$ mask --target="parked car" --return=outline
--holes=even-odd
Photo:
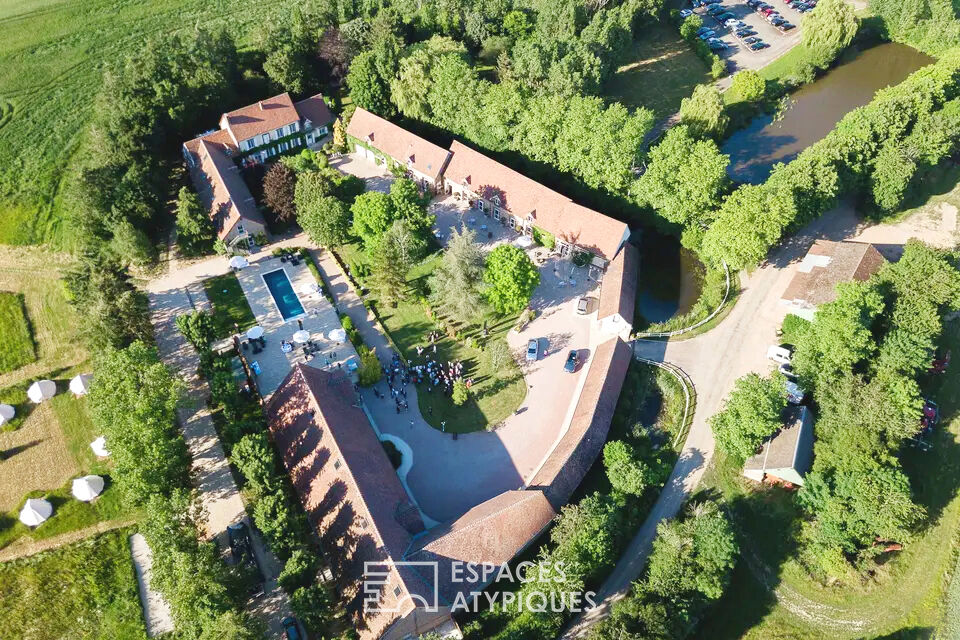
[[[707,13],[711,15],[716,15],[725,12],[725,8],[721,6],[717,5],[713,5],[707,9]]]
[[[585,296],[579,298],[577,302],[576,310],[578,314],[582,315],[586,315],[588,313],[589,305],[589,299]]]
[[[709,30],[699,35],[700,39],[705,41],[716,35],[716,32],[712,30]]]
[[[539,341],[536,339],[532,339],[528,341],[528,346],[526,352],[526,361],[536,361],[539,356]]]
[[[711,30],[709,27],[704,26],[699,28],[696,32],[698,36]]]
[[[761,38],[754,36],[750,37],[748,37],[744,39],[744,43],[748,44],[749,45],[762,41]]]
[[[736,18],[735,15],[729,12],[725,12],[716,16],[716,19],[722,23],[726,23],[726,21]]]
[[[281,623],[283,627],[285,640],[303,640],[303,637],[299,630],[299,626],[296,619],[288,616],[282,619]]]
[[[784,345],[769,345],[767,353],[767,357],[775,362],[779,364],[790,364],[793,351]]]
[[[693,14],[693,11],[689,9],[684,9],[680,11],[680,16],[684,18],[688,17]]]
[[[754,36],[758,33],[756,31],[750,28],[745,29],[737,30],[736,35],[737,37],[742,39],[750,36]]]
[[[793,380],[797,379],[793,369],[792,364],[780,364],[778,368],[779,372],[783,374],[787,378]]]
[[[792,380],[788,380],[785,384],[785,388],[788,402],[798,405],[803,403],[806,394],[805,390]]]
[[[564,371],[571,373],[575,372],[576,369],[579,363],[579,358],[577,350],[570,350],[566,359],[564,366]]]
[[[778,26],[781,31],[787,31],[791,30],[795,28],[795,25],[791,23],[787,22],[784,23]]]
[[[703,4],[706,5],[715,5],[719,4],[723,1],[721,0],[703,0]]]
[[[778,27],[781,25],[786,23],[786,20],[781,17],[774,18],[776,19],[771,20],[771,24],[776,27]]]
[[[754,51],[758,51],[769,47],[770,45],[766,43],[761,41],[761,42],[754,43],[754,44],[750,46],[750,49]]]
[[[726,50],[730,46],[721,40],[712,40],[708,42],[708,47],[712,50],[717,51]]]

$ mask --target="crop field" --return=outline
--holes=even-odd
[[[64,212],[57,202],[58,189],[88,121],[103,70],[134,49],[142,48],[149,38],[201,26],[209,28],[227,27],[241,45],[249,40],[253,26],[265,23],[269,14],[275,14],[292,6],[294,0],[275,0],[269,3],[252,0],[27,0],[0,0],[0,145],[0,244],[36,244],[52,242],[64,247],[69,241],[63,226]]]

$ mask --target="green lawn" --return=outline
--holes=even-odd
[[[668,24],[657,24],[643,29],[637,35],[633,44],[633,53],[628,57],[631,61],[622,66],[608,79],[603,94],[610,99],[621,102],[631,108],[646,107],[653,110],[658,119],[669,116],[678,111],[682,99],[690,95],[696,85],[711,81],[709,69],[680,36],[677,30]]]
[[[238,330],[243,331],[255,325],[256,320],[235,274],[228,273],[223,275],[213,277],[203,281],[205,292],[214,309],[214,317],[218,330],[217,334],[218,338],[225,338]]]
[[[489,372],[481,351],[444,336],[437,344],[436,354],[429,352],[433,358],[441,362],[460,360],[464,362],[465,378],[473,378],[470,398],[465,405],[458,407],[439,388],[430,393],[428,385],[422,385],[418,390],[419,407],[424,418],[434,427],[440,429],[442,422],[446,422],[445,429],[450,432],[462,433],[485,429],[501,422],[520,406],[526,394],[526,384],[518,367],[514,363],[499,372]],[[414,364],[423,363],[425,358],[417,358],[416,346],[426,346],[425,335],[438,328],[426,314],[425,308],[412,297],[395,308],[377,307],[384,325],[407,360]],[[515,325],[517,316],[502,317],[491,314],[487,318],[489,334],[486,343],[504,339],[508,331]],[[438,251],[413,268],[408,276],[412,289],[420,288],[441,259]],[[347,264],[365,264],[365,257],[357,245],[348,245],[338,252]],[[478,325],[463,329],[464,338],[472,337],[480,340],[481,329]]]
[[[925,506],[931,518],[915,540],[907,541],[903,551],[883,557],[873,576],[859,584],[824,586],[809,577],[795,557],[801,515],[792,493],[776,487],[763,487],[741,478],[738,470],[718,451],[703,483],[707,491],[721,493],[735,515],[745,558],[750,554],[756,558],[754,569],[760,565],[771,568],[770,581],[795,594],[789,607],[777,602],[745,560],[739,563],[730,586],[711,613],[701,623],[697,637],[711,640],[799,638],[829,638],[932,637],[932,630],[945,621],[943,615],[950,577],[956,566],[960,525],[960,417],[960,368],[952,367],[946,374],[923,382],[924,391],[939,402],[945,425],[935,433],[931,452],[906,447],[901,458],[918,502]],[[836,618],[864,622],[862,629],[828,626],[817,620],[820,611]],[[955,321],[945,334],[945,348],[960,350],[960,327]],[[804,618],[792,613],[799,607],[814,615]]]
[[[13,293],[0,291],[0,334],[3,344],[0,350],[0,373],[6,373],[36,360],[36,350],[30,325],[26,312],[23,295],[19,293]]]
[[[135,640],[146,639],[134,570],[129,552],[127,538],[130,532],[123,530],[108,533],[48,552],[0,565],[0,617],[3,637],[36,640],[58,640],[64,638],[75,640]]]
[[[298,3],[290,0],[265,3],[255,0],[208,1],[197,0],[0,0],[0,17],[4,37],[0,39],[0,164],[3,168],[0,183],[0,244],[30,244],[70,240],[62,226],[68,207],[57,200],[58,188],[69,166],[93,107],[93,99],[101,85],[101,74],[106,64],[120,60],[133,49],[143,47],[147,38],[201,27],[212,28],[227,27],[243,47],[253,41],[255,30]]]

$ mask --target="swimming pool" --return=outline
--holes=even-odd
[[[304,314],[304,307],[294,291],[289,279],[282,268],[262,275],[265,283],[284,321],[300,315]]]

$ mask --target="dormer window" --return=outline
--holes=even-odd
[[[374,133],[370,132],[365,138],[365,142],[372,143],[374,139]]]
[[[500,203],[501,205],[501,200],[499,196],[500,195],[495,195],[492,197],[492,201],[499,205]]]

